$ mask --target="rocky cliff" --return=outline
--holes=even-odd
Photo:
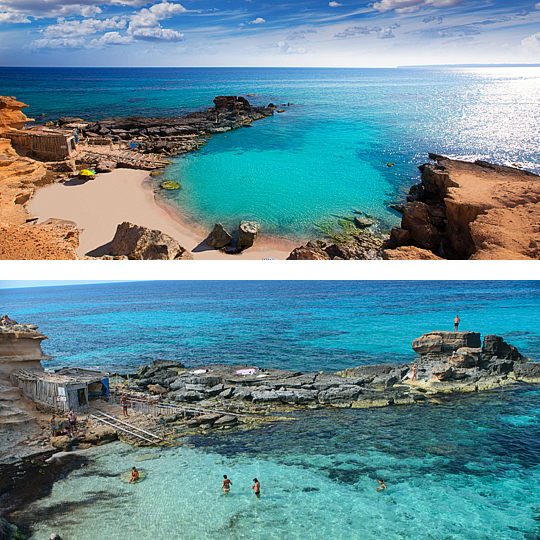
[[[0,380],[10,382],[10,373],[20,368],[34,370],[42,370],[41,361],[52,358],[43,353],[41,346],[41,342],[48,338],[43,334],[37,331],[38,326],[30,324],[17,324],[8,326],[0,326]]]
[[[0,96],[0,134],[3,130],[10,129],[21,129],[25,123],[33,120],[26,117],[25,113],[22,113],[22,109],[28,107],[28,105],[18,101],[13,97],[5,96]]]
[[[412,187],[403,210],[401,227],[392,230],[389,240],[383,248],[383,258],[388,259],[398,258],[393,251],[402,246],[412,246],[447,259],[486,259],[495,260],[540,259],[540,177],[527,171],[480,161],[472,163],[451,159],[435,154],[428,155],[436,163],[428,163],[419,167],[422,172],[421,183]]]

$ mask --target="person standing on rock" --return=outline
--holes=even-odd
[[[454,320],[454,332],[457,332],[458,330],[459,323],[461,322],[458,315],[456,315],[456,318]]]
[[[222,488],[224,492],[227,496],[228,494],[232,485],[232,481],[227,478],[227,475],[223,475],[224,480],[223,481],[222,487],[220,489],[221,492]]]
[[[71,410],[68,414],[68,419],[70,427],[70,432],[72,436],[77,430],[77,413],[73,410],[75,409],[71,409]]]
[[[57,425],[55,414],[53,414],[50,420],[50,423],[51,437],[56,437],[57,435]]]
[[[126,396],[122,393],[121,397],[121,401],[123,413],[124,417],[128,417],[128,409],[127,400]]]
[[[414,364],[412,370],[412,375],[411,380],[413,381],[417,381],[418,379],[417,373],[418,371],[418,365],[416,364]]]

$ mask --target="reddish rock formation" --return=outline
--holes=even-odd
[[[405,207],[401,227],[409,232],[411,244],[451,259],[540,259],[540,177],[527,171],[478,161],[472,163],[449,159],[440,155],[429,154],[436,164],[426,164],[419,168],[422,172],[421,185],[412,188]],[[393,232],[390,239],[383,248],[389,253],[403,244],[403,233],[399,234]],[[383,258],[392,258],[391,254]]]
[[[28,105],[18,101],[14,97],[0,96],[0,131],[7,129],[21,129],[27,121],[34,121],[26,117],[22,111],[23,108],[28,107]]]

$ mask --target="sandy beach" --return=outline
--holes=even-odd
[[[39,219],[39,223],[49,218],[56,218],[74,221],[83,231],[80,236],[80,243],[76,253],[80,256],[101,256],[108,253],[108,244],[112,241],[118,225],[125,221],[141,226],[158,230],[176,239],[179,244],[191,252],[195,260],[215,259],[224,260],[260,260],[264,258],[286,259],[290,252],[290,245],[272,246],[265,244],[265,240],[261,239],[259,244],[238,255],[228,255],[208,247],[204,241],[206,237],[202,232],[189,229],[176,219],[163,207],[157,204],[146,171],[127,169],[117,169],[111,173],[97,174],[94,180],[82,181],[76,178],[62,184],[55,184],[38,190],[27,206],[29,212]]]

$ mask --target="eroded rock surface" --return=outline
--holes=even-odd
[[[194,257],[173,238],[157,230],[150,229],[132,224],[128,222],[124,222],[118,226],[110,248],[110,254],[115,257],[120,256],[125,256],[129,259],[136,260],[190,260]]]
[[[540,258],[540,177],[525,170],[477,161],[473,163],[450,159],[431,153],[429,157],[436,162],[422,165],[421,184],[412,187],[405,206],[400,229],[408,231],[410,238],[407,242],[401,233],[392,231],[390,239],[384,245],[386,259],[396,258],[390,253],[406,243],[427,250],[448,259],[527,260]],[[411,258],[415,258],[415,252],[410,252]]]
[[[205,365],[189,371],[178,368],[176,374],[164,367],[159,374],[154,371],[155,378],[149,377],[149,372],[144,366],[131,376],[141,389],[158,381],[168,392],[167,399],[183,404],[201,403],[210,404],[218,400],[220,408],[237,403],[239,407],[290,406],[378,407],[394,404],[404,405],[423,400],[428,396],[443,393],[486,390],[521,380],[540,380],[540,369],[499,336],[487,335],[482,342],[479,332],[431,332],[415,340],[412,345],[418,356],[417,361],[399,365],[386,364],[362,366],[335,373],[303,373],[289,370],[265,369],[250,365]],[[412,364],[418,365],[418,380],[412,381]]]

